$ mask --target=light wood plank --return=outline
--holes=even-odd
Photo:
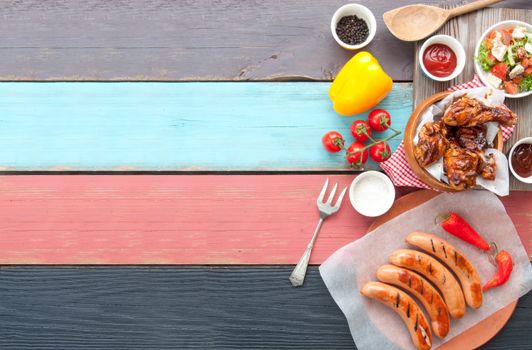
[[[185,175],[53,175],[41,176],[0,176],[0,265],[11,264],[293,264],[298,261],[314,229],[319,217],[315,201],[325,179],[325,175]],[[311,260],[311,264],[319,264],[339,248],[365,234],[373,219],[364,217],[355,212],[346,196],[341,210],[326,221],[318,238]],[[528,192],[513,192],[502,200],[528,252],[532,252],[532,219],[530,212],[532,197]],[[347,187],[354,178],[349,175],[329,175],[330,181]],[[409,191],[401,188],[397,196]]]
[[[209,0],[187,1],[149,0],[112,1],[100,0],[46,1],[36,0],[5,0],[0,3],[0,50],[2,57],[0,68],[0,80],[146,80],[165,81],[188,80],[282,80],[331,79],[352,54],[337,45],[330,34],[330,21],[334,11],[346,2],[339,0],[244,1],[236,0]],[[412,0],[361,0],[375,13],[378,29],[374,40],[366,49],[375,54],[394,79],[403,81],[412,79],[412,44],[399,41],[388,32],[382,20],[382,12],[407,4]],[[527,0],[505,1],[504,6],[519,8],[530,5]],[[424,3],[437,3],[441,0],[428,0]]]
[[[176,268],[156,267],[110,268],[0,267],[0,292],[2,299],[0,306],[0,347],[4,350],[29,350],[84,349],[97,350],[120,349],[136,350],[155,349],[287,349],[336,349],[355,349],[345,318],[328,293],[316,267],[309,267],[304,288],[294,289],[287,279],[292,266],[275,267],[198,267]],[[503,330],[484,346],[482,350],[524,350],[530,348],[530,316],[532,309],[532,293],[519,300],[514,314]]]
[[[532,2],[528,2],[528,8],[531,10],[499,9],[486,9],[467,15],[462,16],[451,20],[438,32],[451,35],[457,38],[462,44],[466,50],[468,60],[462,74],[450,82],[438,83],[431,80],[424,75],[420,68],[416,58],[416,64],[414,70],[414,106],[418,105],[423,100],[434,93],[442,91],[453,85],[459,84],[468,81],[472,79],[475,73],[473,60],[475,47],[482,34],[492,25],[500,21],[505,20],[514,19],[532,23]],[[520,117],[514,133],[511,139],[505,143],[504,151],[508,152],[513,144],[520,139],[531,135],[532,125],[532,98],[522,98],[518,99],[506,99],[505,103]],[[524,184],[511,176],[510,188],[516,190],[532,190],[532,184]],[[416,51],[421,47],[422,41],[416,47]]]
[[[255,171],[334,170],[349,171],[344,152],[333,154],[326,152],[321,145],[321,137],[329,130],[341,131],[349,144],[354,141],[349,129],[354,119],[335,114],[327,94],[329,83],[212,83],[0,83],[0,170],[8,171],[63,170],[113,171],[117,170],[170,171]],[[410,83],[395,84],[392,93],[378,106],[390,110],[395,128],[403,130],[412,109],[412,88]],[[402,137],[397,137],[390,144],[394,150],[398,145]],[[379,169],[376,164],[369,162],[367,168]],[[356,117],[367,118],[367,112]]]

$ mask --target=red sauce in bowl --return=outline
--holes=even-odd
[[[448,76],[452,74],[456,68],[457,64],[457,59],[456,55],[448,46],[441,44],[433,44],[426,48],[423,54],[423,64],[429,73],[437,77],[444,77]]]

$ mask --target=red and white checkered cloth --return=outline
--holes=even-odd
[[[431,188],[420,180],[411,169],[406,159],[403,141],[399,146],[389,159],[384,162],[380,163],[381,167],[390,178],[395,186],[405,186],[423,188]],[[450,88],[447,90],[454,91],[480,87],[484,86],[476,74],[473,80]],[[501,129],[504,141],[510,138],[513,132],[514,127],[501,127]]]

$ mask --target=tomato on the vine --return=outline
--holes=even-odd
[[[370,147],[370,151],[369,152],[370,156],[374,161],[378,162],[382,162],[388,159],[391,155],[391,150],[389,146],[386,142],[382,141],[379,141],[378,143]]]
[[[361,166],[367,161],[368,157],[368,150],[363,148],[365,148],[365,147],[363,143],[359,142],[353,142],[347,149],[346,158],[347,162],[354,166]]]
[[[364,142],[368,140],[371,135],[372,130],[371,129],[370,125],[365,121],[361,120],[357,120],[352,123],[351,128],[351,132],[354,138],[359,142]]]
[[[327,133],[322,137],[322,143],[326,150],[330,152],[338,152],[343,148],[344,144],[344,140],[341,134],[335,131],[331,131]]]
[[[368,122],[372,129],[378,132],[381,132],[386,130],[390,127],[391,123],[391,119],[390,115],[386,110],[382,109],[376,109],[371,112],[370,113],[368,117]]]

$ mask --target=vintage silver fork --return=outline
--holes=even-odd
[[[319,221],[315,231],[305,251],[290,276],[289,279],[293,286],[297,287],[303,285],[309,261],[313,247],[319,231],[324,220],[329,216],[337,212],[339,209],[346,191],[347,187],[344,188],[335,204],[332,206],[332,201],[336,192],[338,184],[335,184],[325,204],[323,201],[328,185],[329,180],[327,179],[321,191],[317,200],[317,204],[320,215]]]

